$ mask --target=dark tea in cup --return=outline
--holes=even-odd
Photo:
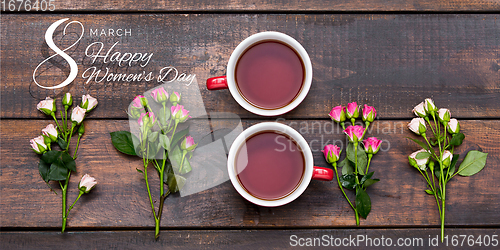
[[[299,94],[304,83],[305,69],[301,58],[294,49],[281,42],[273,40],[269,40],[260,42],[249,47],[240,57],[236,65],[235,74],[236,85],[241,95],[251,104],[259,108],[266,109],[277,109],[285,106],[291,103]]]
[[[305,158],[301,149],[297,143],[289,137],[275,131],[262,131],[249,137],[238,151],[235,158],[235,170],[238,181],[245,190],[254,197],[264,200],[274,200],[283,198],[293,192],[299,185],[304,175],[305,169]]]

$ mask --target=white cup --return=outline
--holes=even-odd
[[[333,180],[333,172],[331,169],[313,166],[313,156],[307,141],[294,129],[286,125],[275,122],[264,122],[252,126],[243,131],[234,141],[229,152],[227,165],[228,169],[228,174],[232,184],[238,193],[247,200],[258,205],[268,207],[274,207],[284,205],[291,202],[300,196],[305,190],[310,183],[311,179],[329,181]],[[281,198],[270,200],[261,199],[250,194],[242,185],[238,180],[235,163],[238,152],[242,147],[248,138],[263,131],[276,131],[277,133],[284,134],[295,141],[301,150],[305,160],[305,170],[300,182],[294,190],[289,194]],[[276,178],[280,178],[278,175]]]
[[[263,116],[275,116],[283,114],[292,110],[300,104],[306,96],[310,88],[312,80],[312,65],[309,57],[302,45],[293,38],[280,32],[269,31],[255,34],[247,38],[238,45],[231,55],[227,67],[227,76],[214,77],[207,79],[207,88],[210,90],[229,89],[231,94],[238,104],[247,110],[255,114]],[[242,54],[250,47],[262,41],[277,41],[285,44],[294,49],[300,57],[303,63],[304,69],[304,81],[301,89],[297,96],[288,104],[282,107],[275,109],[265,109],[257,107],[248,102],[241,94],[236,85],[235,74],[236,65]]]

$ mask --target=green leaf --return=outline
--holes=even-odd
[[[169,189],[171,193],[175,193],[182,189],[187,179],[179,175],[174,174],[173,169],[172,171],[172,166],[169,164],[167,167],[166,172],[167,170],[167,178],[165,182],[168,186]]]
[[[429,148],[429,146],[428,145],[424,143],[419,140],[414,139],[409,137],[406,138],[409,139],[413,141],[419,145],[423,148],[428,150]]]
[[[158,117],[158,119],[160,123],[163,127],[166,127],[168,125],[168,121],[170,117],[170,109],[169,111],[168,107],[164,107],[166,108],[166,112],[165,113],[165,109],[162,107],[158,113],[156,113]]]
[[[450,140],[450,145],[455,146],[460,146],[465,138],[465,135],[462,133],[457,133],[459,134],[454,134],[452,137],[451,142]]]
[[[341,173],[342,175],[353,174],[354,170],[353,168],[350,164],[349,160],[347,158],[343,158],[345,159],[343,160],[339,163],[338,167],[341,168]]]
[[[485,166],[488,153],[484,153],[479,151],[473,150],[469,151],[459,168],[457,173],[462,176],[471,176],[477,173],[482,170]]]
[[[421,152],[416,155],[416,159],[420,160],[421,159],[426,159],[430,157],[431,155],[430,153],[426,152]]]
[[[48,179],[51,180],[57,181],[66,180],[66,178],[68,174],[68,169],[65,167],[56,162],[55,162],[51,164],[50,169],[48,175]]]
[[[143,171],[137,168],[135,169],[140,173],[145,173]]]
[[[161,134],[160,133],[159,138],[160,145],[168,151],[170,151],[170,141],[167,135]]]
[[[158,134],[160,134],[156,131],[154,132],[152,132],[148,134],[148,141],[151,142],[155,142],[158,138]]]
[[[41,160],[45,161],[45,162],[50,164],[56,161],[60,156],[62,152],[62,151],[51,150],[46,152],[41,156]]]
[[[367,166],[367,156],[365,152],[363,147],[359,144],[358,145],[357,155],[358,157],[358,172],[362,175],[364,175],[364,172]],[[354,145],[353,143],[349,143],[347,149],[346,148],[347,153],[347,157],[351,162],[355,163],[355,154]]]
[[[189,127],[181,131],[175,133],[171,142],[171,146],[175,146],[179,141],[180,140],[189,133]]]
[[[191,172],[192,168],[189,161],[188,157],[185,157],[183,163],[183,168],[180,170],[179,174],[185,174]]]
[[[357,187],[356,190],[356,196],[355,200],[356,206],[356,210],[359,212],[360,216],[366,219],[371,210],[371,201],[369,195],[361,187]]]
[[[430,195],[434,195],[434,192],[431,190],[427,190],[429,189],[425,190],[426,193]]]
[[[65,142],[63,138],[59,137],[57,139],[57,143],[61,149],[65,150],[67,148],[67,144],[66,140]]]
[[[460,155],[458,154],[453,154],[453,159],[450,165],[449,176],[452,176],[455,171],[456,167],[456,165],[458,161]]]
[[[182,152],[178,146],[177,146],[170,152],[169,153],[169,158],[171,161],[171,163],[175,169],[176,169],[178,174],[184,174],[189,173],[192,169],[187,156],[184,157],[183,167],[181,169],[180,166],[182,159]]]
[[[49,181],[48,176],[51,164],[47,163],[42,160],[40,160],[39,163],[39,172],[42,178],[45,182],[47,182]]]
[[[339,179],[343,187],[347,188],[352,190],[353,189],[356,187],[355,176],[354,174],[348,174],[346,175],[342,175]]]
[[[61,155],[62,162],[66,168],[72,171],[76,172],[76,164],[74,160],[67,152],[63,152]]]
[[[381,180],[379,179],[367,179],[364,183],[363,185],[365,189],[366,188],[378,182],[379,181]]]
[[[133,135],[128,131],[115,131],[117,132],[112,132],[110,133],[113,146],[119,151],[122,153],[135,156],[137,155],[135,150],[134,143]]]
[[[371,178],[373,176],[374,172],[371,172],[363,176],[360,182],[360,184],[362,184],[367,180]]]

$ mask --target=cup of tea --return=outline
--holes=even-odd
[[[227,67],[227,75],[207,79],[207,88],[210,90],[229,89],[230,93],[240,106],[253,113],[263,116],[277,116],[290,111],[299,105],[306,96],[310,88],[312,80],[312,66],[309,56],[301,44],[291,37],[283,33],[270,31],[255,34],[247,38],[238,45],[231,55]]]
[[[316,180],[331,181],[333,177],[333,170],[326,168],[313,166],[313,157],[307,141],[294,129],[286,125],[275,122],[264,122],[252,126],[243,131],[234,141],[229,151],[227,167],[229,176],[233,186],[239,194],[249,201],[260,206],[273,207],[284,205],[298,198],[305,190],[312,179]]]

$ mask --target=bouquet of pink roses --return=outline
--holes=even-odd
[[[118,151],[129,155],[140,156],[143,160],[143,170],[137,169],[143,176],[145,180],[148,195],[155,223],[155,240],[159,237],[160,222],[162,215],[164,201],[171,194],[177,192],[182,188],[187,179],[183,176],[191,171],[191,166],[189,162],[197,145],[191,136],[186,136],[189,131],[189,127],[181,131],[177,131],[178,125],[185,122],[191,117],[188,112],[183,106],[179,104],[182,95],[174,91],[170,96],[163,87],[159,87],[151,92],[151,98],[163,107],[154,113],[147,98],[141,95],[136,96],[129,108],[129,115],[134,121],[136,120],[140,130],[137,136],[128,131],[117,131],[111,133],[111,139],[114,146]],[[160,201],[157,213],[155,210],[148,179],[148,169],[151,164],[158,173],[160,181]],[[168,188],[165,192],[164,184],[167,184]]]
[[[408,128],[413,132],[423,138],[425,142],[409,138],[423,148],[409,155],[409,164],[417,169],[426,181],[429,188],[425,190],[426,193],[434,196],[437,204],[441,223],[441,242],[444,238],[445,205],[446,197],[446,186],[449,181],[458,174],[462,176],[470,176],[476,174],[484,168],[486,163],[487,153],[474,150],[469,151],[460,165],[457,166],[460,155],[455,153],[456,147],[460,146],[465,138],[464,134],[460,132],[460,125],[457,119],[452,119],[450,110],[444,108],[438,109],[432,99],[428,98],[413,109],[413,113],[417,116],[408,124]],[[428,131],[427,126],[431,128],[432,137],[427,135]]]
[[[339,161],[341,152],[341,148],[335,145],[326,145],[323,151],[326,161],[333,166],[336,173],[338,185],[344,196],[355,213],[356,223],[359,227],[359,216],[366,218],[371,210],[371,200],[365,189],[380,180],[378,179],[372,179],[374,172],[368,172],[372,157],[379,151],[382,141],[374,137],[370,137],[364,140],[363,139],[370,125],[375,119],[377,114],[375,108],[365,104],[362,113],[362,120],[365,126],[355,124],[356,119],[360,116],[360,108],[356,102],[348,103],[347,107],[338,106],[333,108],[329,114],[330,118],[334,121],[340,124],[348,138],[349,142],[346,149],[347,155],[338,165],[342,168],[340,177],[337,170],[337,160]],[[354,206],[345,192],[344,188],[350,189],[355,191],[355,203]],[[351,126],[345,127],[345,122],[348,118],[351,122]]]
[[[73,99],[70,93],[66,93],[63,97],[62,104],[64,108],[64,112],[60,111],[61,120],[59,123],[56,117],[56,100],[48,97],[37,105],[37,109],[47,115],[51,116],[54,120],[57,126],[50,124],[42,130],[42,135],[35,138],[30,141],[31,149],[36,153],[41,155],[38,166],[40,175],[52,191],[49,181],[57,181],[62,189],[62,232],[66,231],[65,230],[68,214],[79,199],[83,193],[88,193],[96,184],[95,179],[86,174],[82,178],[79,185],[79,195],[70,207],[66,209],[68,185],[72,170],[76,172],[76,165],[75,161],[77,154],[81,138],[85,132],[83,121],[87,113],[94,109],[98,103],[97,100],[89,95],[83,95],[81,104],[72,110],[70,119],[68,119],[68,109],[73,105]],[[76,147],[73,156],[70,155],[70,146],[71,138],[76,134],[78,134]],[[57,144],[61,150],[55,150],[52,146],[53,142]]]

